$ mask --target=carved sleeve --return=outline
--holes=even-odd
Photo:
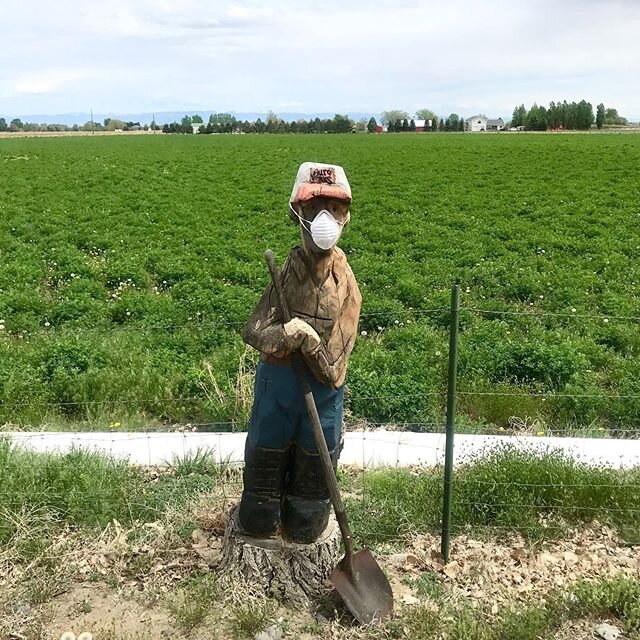
[[[271,283],[269,283],[262,296],[245,326],[242,335],[244,342],[265,354],[278,357],[282,357],[288,353],[287,343],[283,327],[283,319],[280,311],[276,293]],[[283,267],[283,277],[285,277],[289,266],[289,259]]]

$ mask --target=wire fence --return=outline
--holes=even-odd
[[[511,357],[524,361],[519,369],[518,362],[498,363],[508,370],[485,376],[470,376],[465,372],[461,378],[458,428],[466,432],[517,432],[523,429],[542,431],[548,434],[579,433],[628,437],[640,430],[640,388],[636,394],[633,381],[611,388],[617,381],[599,381],[594,374],[593,381],[578,388],[569,381],[546,380],[544,371],[536,370],[532,380],[526,380],[532,366],[541,369],[547,364],[553,369],[554,362],[525,362],[527,355],[516,352]],[[211,381],[201,380],[199,386],[185,381],[177,388],[169,388],[159,379],[152,395],[113,384],[117,397],[105,397],[108,383],[96,381],[93,389],[90,381],[74,389],[72,380],[61,390],[49,389],[42,398],[31,400],[28,389],[5,385],[0,400],[0,421],[21,428],[38,428],[38,421],[60,428],[72,427],[79,422],[92,422],[101,428],[110,428],[112,423],[133,430],[171,430],[184,424],[206,429],[246,429],[251,401],[249,385],[240,393],[227,379],[205,387]],[[371,393],[357,380],[358,391],[347,395],[346,410],[353,419],[414,429],[430,429],[433,422],[443,422],[446,411],[446,380],[437,375],[429,384],[423,380],[412,390],[405,384],[395,389],[393,382],[383,386],[393,392]],[[1,325],[0,343],[48,338],[53,340],[87,335],[110,336],[126,334],[165,336],[177,333],[203,334],[228,328],[236,336],[244,323],[217,318],[213,321],[173,324],[144,325],[129,323],[107,327],[47,327],[32,331],[11,330],[11,323]],[[637,324],[640,316],[630,315],[580,313],[576,311],[504,310],[469,306],[460,308],[461,324],[469,323],[474,318],[532,320],[588,320],[610,326],[614,323]],[[431,321],[440,329],[447,327],[451,310],[445,307],[372,311],[361,314],[364,321],[386,317],[390,324],[371,329],[363,339],[371,339],[405,323]],[[472,327],[462,331],[463,340],[475,333]],[[243,373],[249,377],[254,362],[249,357],[248,370]],[[461,356],[470,353],[463,343]],[[426,383],[431,389],[421,389]]]
[[[341,478],[358,537],[369,543],[442,529],[443,555],[448,560],[448,540],[451,535],[473,532],[515,532],[535,538],[563,534],[570,525],[599,524],[611,527],[632,544],[640,542],[640,393],[634,393],[634,381],[616,388],[576,388],[570,384],[549,385],[542,381],[476,380],[455,370],[453,390],[450,365],[448,381],[442,376],[429,387],[380,393],[356,392],[346,394]],[[137,396],[0,402],[5,427],[16,444],[43,452],[85,448],[149,467],[166,467],[158,476],[198,478],[191,488],[194,492],[219,490],[228,504],[238,500],[242,493],[241,464],[251,396],[221,398],[213,389],[198,394]],[[490,317],[502,323],[525,321],[564,322],[588,320],[611,329],[618,323],[637,324],[640,316],[584,314],[572,308],[569,312],[524,311],[460,307],[454,324],[462,340],[454,347],[462,362],[470,348],[474,319]],[[17,332],[3,327],[0,338],[9,344],[44,338],[90,335],[201,333],[223,329],[237,333],[244,323],[217,319],[212,322],[139,326],[53,328]],[[85,505],[110,505],[115,490],[108,476],[88,484],[79,474],[66,500],[56,494],[56,488],[30,486],[28,496],[15,489],[10,505],[52,506],[61,517],[74,515],[73,499]],[[387,320],[390,324],[363,331],[368,340],[400,325],[429,321],[453,334],[453,307],[363,313],[364,322]],[[128,509],[144,518],[163,513],[165,506],[146,495],[144,499],[128,496]],[[394,407],[402,402],[425,408],[423,419],[407,419],[405,410],[396,415]],[[41,423],[27,423],[11,416],[27,408],[44,417]],[[227,420],[206,415],[220,413],[218,403],[233,408]],[[625,405],[624,419],[619,424],[612,421],[617,405]],[[69,416],[68,421],[48,420],[56,411]],[[16,472],[4,456],[4,477]],[[599,419],[599,408],[608,409],[606,419]],[[252,363],[243,374],[252,377]],[[563,435],[563,441],[548,438]]]

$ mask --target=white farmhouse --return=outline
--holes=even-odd
[[[484,131],[499,131],[505,129],[505,124],[502,118],[493,119],[487,118],[484,114],[479,114],[465,120],[466,125],[465,130],[475,132]]]
[[[470,117],[466,121],[466,129],[472,132],[487,131],[487,126],[488,118],[481,114]]]

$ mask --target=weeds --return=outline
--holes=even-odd
[[[188,632],[204,621],[214,605],[219,595],[219,591],[215,576],[211,574],[199,575],[191,575],[180,587],[178,594],[168,601],[168,605],[172,615],[177,623],[184,630]]]
[[[176,475],[164,474],[154,480],[150,479],[144,471],[104,455],[78,450],[60,455],[36,453],[12,446],[6,439],[0,439],[0,468],[2,472],[2,490],[0,496],[0,545],[9,545],[16,559],[28,560],[44,554],[54,536],[65,526],[101,530],[114,520],[126,527],[138,522],[151,522],[159,519],[170,510],[179,507],[202,492],[215,490],[221,467],[213,464],[209,453],[197,452],[178,461]]]
[[[586,466],[558,452],[526,452],[506,446],[492,451],[457,469],[454,475],[452,522],[456,532],[471,530],[482,535],[509,530],[518,531],[530,538],[547,538],[561,536],[568,524],[597,521],[613,526],[631,542],[640,540],[640,493],[636,488],[640,483],[639,470],[624,471]],[[441,519],[443,483],[440,469],[427,469],[417,473],[407,470],[395,469],[366,473],[361,480],[364,499],[350,499],[349,506],[355,533],[364,544],[401,539],[414,533],[438,530]]]
[[[424,606],[404,610],[399,620],[386,625],[388,632],[398,624],[406,631],[405,636],[420,640],[434,638],[446,638],[450,640],[534,640],[554,637],[554,633],[565,623],[585,618],[600,619],[613,617],[621,621],[627,631],[634,632],[640,629],[640,582],[636,579],[620,577],[603,580],[577,583],[564,592],[557,591],[548,594],[540,604],[513,604],[498,615],[491,614],[486,607],[473,608],[463,600],[445,602],[439,610]]]
[[[237,605],[232,609],[230,622],[232,635],[235,640],[250,640],[263,631],[273,622],[273,618],[275,611],[274,603],[269,601],[259,601],[250,599],[245,604]]]

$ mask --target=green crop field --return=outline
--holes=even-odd
[[[246,353],[238,333],[269,278],[261,255],[271,247],[281,262],[298,238],[297,228],[287,220],[287,201],[299,162],[315,159],[344,165],[354,194],[351,224],[341,241],[360,284],[364,300],[361,331],[349,372],[348,421],[415,423],[407,428],[438,429],[444,420],[450,288],[455,281],[461,285],[463,307],[459,358],[460,420],[467,429],[519,429],[629,433],[640,419],[640,135],[389,135],[228,136],[149,136],[0,140],[0,421],[8,428],[152,428],[189,423],[199,428],[243,427],[250,402],[250,381],[256,354]]]

